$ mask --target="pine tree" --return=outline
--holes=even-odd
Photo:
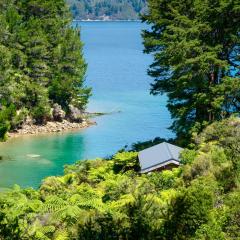
[[[179,138],[190,137],[193,132],[201,130],[205,125],[213,121],[227,117],[240,110],[240,97],[239,60],[238,62],[240,50],[239,46],[240,16],[240,4],[239,0],[206,0],[202,1],[198,0],[149,0],[149,13],[142,17],[144,21],[151,25],[151,29],[143,33],[145,52],[154,55],[154,61],[149,70],[149,75],[155,79],[151,89],[152,94],[162,94],[166,93],[168,96],[168,107],[174,120],[173,124],[171,128],[176,132]]]

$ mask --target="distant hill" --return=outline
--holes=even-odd
[[[84,20],[90,19],[93,20],[135,20],[139,18],[139,14],[144,12],[146,9],[146,0],[66,0],[69,5],[75,19]]]

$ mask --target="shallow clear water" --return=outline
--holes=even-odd
[[[171,123],[170,115],[166,109],[166,96],[151,96],[149,93],[149,85],[152,80],[146,74],[148,66],[152,61],[151,57],[143,54],[143,49],[141,35],[141,30],[145,26],[139,22],[83,22],[78,23],[82,29],[82,39],[85,43],[84,51],[86,59],[88,63],[87,84],[93,87],[93,95],[90,101],[89,107],[89,111],[106,112],[122,111],[121,112],[96,118],[97,125],[84,130],[69,133],[34,136],[25,136],[12,139],[7,143],[0,144],[0,156],[3,156],[3,160],[0,160],[0,188],[11,186],[16,183],[23,187],[31,186],[36,188],[44,177],[52,175],[59,175],[63,173],[63,166],[67,164],[71,164],[80,159],[109,156],[124,146],[137,141],[142,141],[151,139],[157,136],[164,137],[171,137],[172,133],[167,128]]]

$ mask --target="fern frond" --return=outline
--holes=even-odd
[[[54,234],[54,238],[52,239],[57,240],[69,240],[70,238],[69,239],[69,234],[67,230],[66,229],[62,229],[55,232],[57,233]]]

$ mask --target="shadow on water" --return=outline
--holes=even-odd
[[[1,156],[0,157],[0,164],[4,162],[5,161],[14,161],[14,159],[10,156],[5,156],[7,155],[3,156],[5,155]]]

